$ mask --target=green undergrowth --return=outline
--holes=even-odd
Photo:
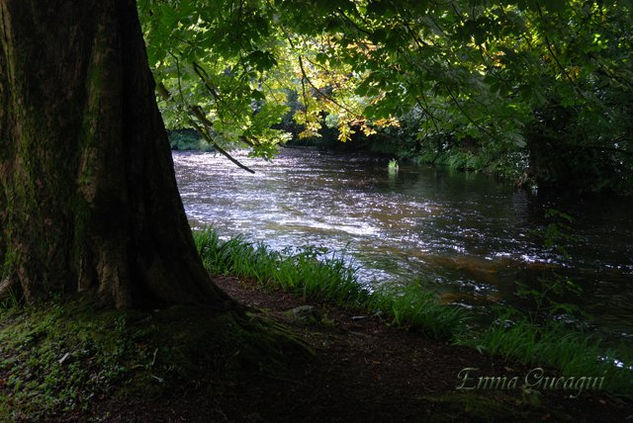
[[[171,130],[168,137],[171,149],[173,150],[188,151],[213,151],[213,147],[202,138],[199,134],[192,130],[186,129],[182,130]]]
[[[565,376],[584,377],[605,377],[604,388],[612,393],[633,396],[633,372],[625,368],[633,365],[633,357],[624,350],[615,351],[602,347],[600,340],[590,335],[555,322],[537,323],[519,315],[510,320],[499,317],[500,324],[493,324],[486,328],[477,328],[469,323],[475,319],[468,310],[458,306],[440,304],[434,292],[419,282],[403,285],[383,286],[370,292],[358,282],[354,270],[346,266],[342,258],[332,256],[320,257],[314,248],[305,248],[294,254],[275,251],[261,243],[255,244],[238,237],[223,241],[212,228],[194,232],[194,238],[206,268],[213,274],[224,274],[253,279],[262,286],[292,292],[303,296],[307,300],[328,300],[344,307],[367,311],[380,315],[393,325],[416,329],[434,338],[449,340],[457,344],[474,347],[480,351],[517,360],[526,365],[555,367]],[[614,366],[614,357],[623,362],[621,367]]]
[[[293,360],[304,360],[310,355],[308,349],[281,327],[258,316],[227,312],[219,313],[206,308],[182,306],[144,312],[136,311],[104,311],[84,303],[74,302],[65,304],[42,304],[35,307],[0,309],[0,421],[26,420],[30,421],[53,420],[67,412],[81,412],[100,400],[122,398],[159,398],[163,395],[172,395],[187,386],[209,386],[211,380],[235,380],[246,374],[283,374]]]
[[[300,249],[298,253],[290,254],[273,250],[261,243],[251,243],[238,236],[225,241],[221,240],[215,230],[208,229],[194,232],[194,238],[205,266],[212,274],[227,274],[252,279],[262,286],[288,291],[300,295],[305,299],[319,301],[328,300],[342,307],[363,309],[383,315],[395,325],[418,329],[436,338],[449,339],[463,327],[466,316],[463,310],[457,307],[440,305],[433,294],[417,285],[392,286],[379,289],[371,293],[357,281],[355,270],[347,266],[343,259],[309,247]]]
[[[255,280],[261,285],[275,287],[316,300],[330,300],[339,305],[347,306],[366,303],[367,292],[357,283],[354,270],[346,266],[342,259],[334,257],[323,257],[322,251],[312,248],[306,248],[295,254],[286,254],[271,249],[263,243],[255,244],[246,241],[240,236],[225,241],[221,240],[216,232],[212,230],[194,231],[194,239],[205,266],[212,274],[229,274]]]
[[[478,332],[476,336],[459,340],[462,344],[485,350],[489,353],[519,360],[520,362],[534,366],[546,366],[558,369],[566,377],[604,377],[604,388],[614,393],[633,396],[633,370],[625,368],[633,366],[633,354],[622,349],[615,349],[603,347],[600,340],[591,335],[578,330],[571,330],[558,322],[549,322],[539,325],[520,317],[513,320],[501,318],[485,330]]]

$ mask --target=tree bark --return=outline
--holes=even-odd
[[[0,291],[18,287],[29,303],[63,293],[84,292],[106,304],[118,307],[138,307],[185,303],[205,303],[225,308],[229,298],[211,282],[198,257],[177,188],[166,132],[155,100],[153,79],[150,72],[134,0],[0,0],[0,257],[3,261]]]

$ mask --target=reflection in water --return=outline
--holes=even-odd
[[[545,203],[486,176],[430,168],[401,165],[397,174],[387,172],[387,161],[363,157],[335,155],[308,150],[286,150],[271,163],[237,155],[257,172],[253,175],[240,170],[224,159],[211,153],[173,153],[177,177],[185,208],[193,226],[213,225],[224,236],[243,234],[251,240],[262,240],[274,248],[311,244],[346,251],[352,264],[360,267],[359,275],[362,282],[422,279],[436,283],[445,301],[456,301],[483,308],[496,301],[513,302],[517,284],[534,282],[554,271],[570,278],[582,286],[584,294],[570,300],[579,304],[597,326],[625,336],[633,333],[633,288],[633,229],[630,225],[630,204],[584,204],[577,202],[555,206],[575,215],[576,239],[566,247],[571,256],[567,259],[539,244],[531,232],[541,224]]]

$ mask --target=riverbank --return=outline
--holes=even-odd
[[[363,283],[410,281],[417,278],[435,285],[447,301],[455,301],[484,311],[501,302],[523,310],[535,310],[537,300],[544,304],[541,309],[557,306],[572,306],[589,317],[579,316],[576,320],[597,328],[608,342],[633,341],[630,314],[633,292],[627,288],[633,272],[629,211],[633,204],[614,200],[554,202],[518,192],[483,175],[444,172],[434,168],[400,165],[397,175],[389,174],[386,161],[378,162],[372,157],[324,154],[303,150],[286,150],[272,163],[248,158],[245,153],[238,158],[258,173],[254,175],[236,169],[229,161],[208,153],[173,153],[179,188],[191,226],[199,228],[212,224],[224,237],[246,234],[250,241],[262,241],[279,251],[303,245],[345,252],[346,264],[359,268],[358,277]],[[546,216],[550,208],[569,213],[574,223]],[[550,293],[544,302],[527,294],[534,291]],[[557,245],[564,247],[569,256],[560,255]],[[558,280],[573,282],[572,290]]]
[[[242,312],[222,312],[196,307],[179,307],[142,311],[105,311],[77,299],[60,305],[21,308],[5,302],[0,309],[0,421],[88,421],[111,422],[144,421],[346,421],[506,421],[624,421],[633,417],[630,378],[622,378],[622,370],[597,361],[596,345],[574,334],[541,330],[523,323],[474,334],[464,311],[437,303],[422,287],[369,293],[358,286],[351,271],[335,258],[317,260],[313,249],[288,256],[238,238],[222,242],[214,231],[194,232],[203,262],[214,276],[214,281],[243,308]]]
[[[276,353],[265,355],[265,340],[231,335],[232,342],[227,343],[227,333],[216,329],[232,320],[194,309],[172,309],[142,313],[104,312],[58,307],[54,310],[3,313],[1,329],[0,416],[6,421],[88,421],[111,422],[146,421],[158,422],[179,421],[197,422],[218,421],[315,421],[367,422],[400,421],[541,421],[623,421],[633,413],[633,403],[590,389],[573,398],[564,390],[537,391],[489,386],[478,390],[457,390],[464,381],[463,368],[478,368],[470,376],[525,378],[533,368],[425,336],[414,330],[405,330],[387,325],[377,316],[362,314],[326,302],[312,301],[233,277],[216,277],[214,281],[237,301],[251,308],[250,321],[266,321],[269,327],[285,328]],[[313,355],[308,355],[296,342],[306,345]],[[94,338],[85,335],[91,326]]]
[[[480,351],[516,360],[526,366],[539,367],[548,366],[560,371],[562,376],[575,379],[579,377],[602,380],[600,388],[615,394],[631,396],[633,392],[632,363],[631,351],[624,347],[616,349],[603,347],[601,339],[596,335],[558,321],[552,315],[539,322],[532,316],[507,305],[494,307],[488,313],[487,323],[483,326],[474,322],[475,316],[468,310],[454,304],[442,304],[434,291],[420,282],[411,281],[405,284],[382,283],[370,291],[357,280],[356,272],[347,266],[342,258],[312,247],[305,247],[292,253],[275,251],[263,243],[253,244],[240,237],[222,240],[213,229],[194,231],[194,239],[205,266],[211,274],[233,275],[245,280],[252,280],[259,286],[300,295],[305,300],[332,303],[356,313],[362,313],[377,316],[387,324],[415,330],[434,339],[451,341],[454,345],[468,346]]]
[[[260,398],[254,401],[264,421],[376,421],[506,421],[511,418],[515,421],[622,421],[633,414],[633,402],[608,396],[603,392],[584,392],[576,398],[570,398],[570,392],[515,389],[500,389],[460,390],[456,388],[464,383],[464,377],[457,377],[464,368],[476,368],[465,383],[466,388],[479,376],[518,377],[522,383],[532,368],[513,361],[480,353],[471,348],[458,346],[426,336],[415,330],[407,330],[384,324],[384,319],[335,306],[327,302],[313,301],[232,277],[216,279],[223,289],[240,302],[264,311],[267,316],[284,324],[316,353],[316,359],[295,378],[273,383],[274,389],[263,388],[261,392],[277,392],[277,398]],[[313,307],[315,320],[299,318],[291,311],[304,306]],[[561,375],[552,369],[545,369],[547,375]],[[267,415],[269,409],[276,411]]]

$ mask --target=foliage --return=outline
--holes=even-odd
[[[570,298],[577,297],[582,294],[582,287],[568,277],[554,271],[547,276],[542,276],[537,279],[536,284],[528,284],[517,280],[518,288],[515,293],[517,297],[528,300],[533,304],[529,309],[530,319],[534,321],[562,314],[577,317],[586,317],[581,309],[575,304],[568,302]],[[527,232],[541,242],[545,248],[551,249],[565,259],[570,257],[567,246],[576,239],[572,227],[574,220],[569,214],[549,207],[545,212],[544,217],[546,224],[540,229]]]
[[[632,18],[633,8],[627,0],[608,2],[573,0],[542,2],[538,0],[486,1],[348,0],[336,3],[329,0],[256,0],[204,2],[200,0],[149,0],[139,2],[152,67],[159,84],[162,111],[171,127],[195,126],[222,146],[240,141],[269,157],[269,147],[286,139],[279,129],[270,129],[288,113],[288,92],[296,93],[297,107],[291,107],[302,136],[318,136],[323,125],[336,126],[341,142],[358,135],[384,134],[406,138],[402,151],[432,162],[442,161],[454,167],[486,169],[525,181],[536,179],[542,184],[570,186],[575,189],[632,191],[633,158],[631,113],[633,109]],[[405,131],[398,128],[405,121]]]
[[[600,341],[585,333],[570,329],[557,322],[549,322],[542,325],[538,325],[512,313],[508,312],[475,338],[462,338],[460,342],[490,353],[513,358],[530,365],[549,366],[559,369],[564,376],[585,377],[605,377],[605,390],[630,395],[633,391],[633,380],[631,376],[633,365],[633,357],[622,350],[605,349],[600,345]],[[613,365],[616,360],[620,365]]]

